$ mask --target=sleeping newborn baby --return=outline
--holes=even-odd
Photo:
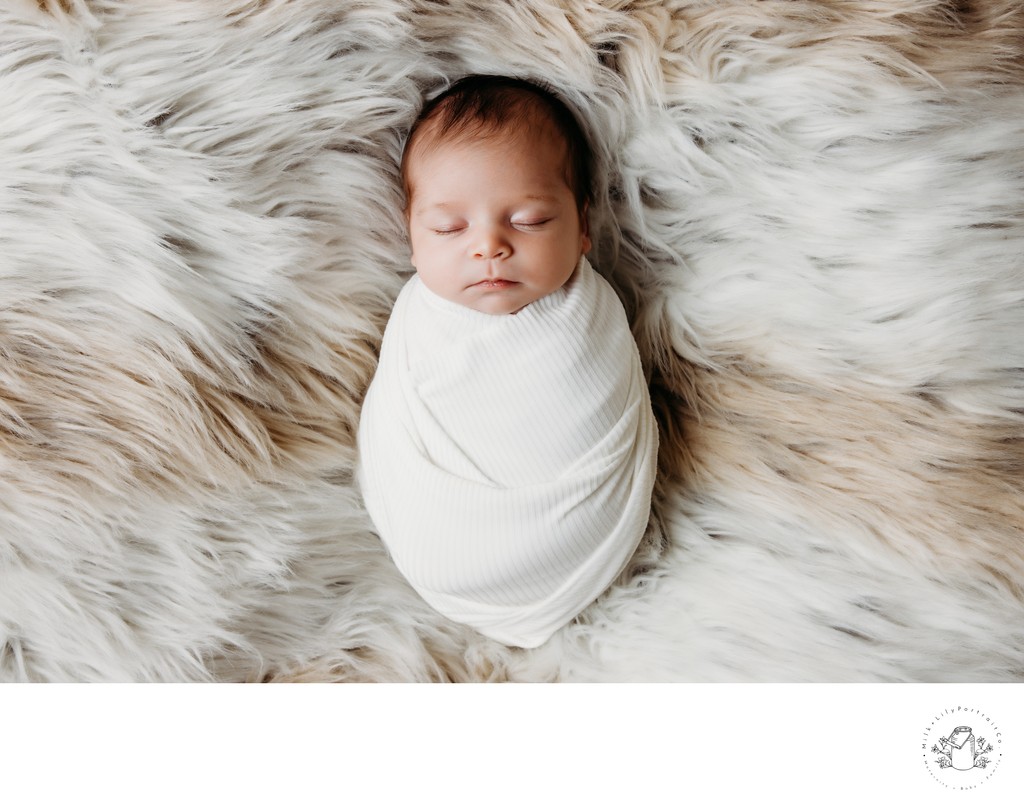
[[[657,431],[638,354],[621,304],[608,283],[587,263],[590,147],[571,112],[551,92],[516,78],[477,76],[465,78],[425,106],[410,135],[402,164],[414,275],[400,293],[384,335],[378,369],[365,399],[359,429],[359,478],[368,512],[398,568],[424,600],[440,613],[501,642],[522,647],[539,646],[601,594],[625,566],[645,531],[649,516],[657,452]]]

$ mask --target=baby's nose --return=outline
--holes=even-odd
[[[481,230],[474,242],[473,252],[475,257],[483,259],[504,258],[511,255],[512,249],[508,240],[498,228],[486,228]]]

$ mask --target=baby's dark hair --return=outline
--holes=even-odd
[[[566,180],[575,197],[578,209],[582,212],[592,196],[592,152],[588,141],[574,114],[553,92],[534,82],[512,77],[493,75],[470,75],[457,81],[439,95],[426,103],[413,125],[407,140],[401,163],[401,174],[407,203],[412,198],[407,168],[410,154],[425,124],[431,124],[431,139],[436,140],[448,135],[485,135],[508,130],[519,130],[549,123],[563,139],[567,151]]]

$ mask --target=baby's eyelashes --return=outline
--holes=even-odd
[[[512,223],[517,229],[530,231],[539,229],[553,220],[550,218],[545,218],[543,219],[525,221],[513,221]]]
[[[539,230],[552,221],[552,217],[534,220],[524,221],[511,221],[511,226],[520,231],[532,231]],[[446,226],[434,227],[430,228],[431,232],[437,235],[452,235],[460,233],[467,229],[465,225],[447,225]]]

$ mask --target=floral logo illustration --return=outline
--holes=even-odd
[[[942,737],[937,744],[932,746],[932,752],[938,754],[936,761],[942,769],[949,767],[962,771],[971,769],[975,767],[986,768],[990,761],[984,754],[992,752],[993,748],[991,744],[987,743],[984,737],[975,738],[971,726],[958,726],[948,738]]]
[[[935,715],[925,730],[921,748],[925,765],[935,780],[947,788],[962,791],[978,788],[990,778],[1001,760],[1003,735],[1001,729],[988,714],[977,708],[958,706],[945,709]]]

